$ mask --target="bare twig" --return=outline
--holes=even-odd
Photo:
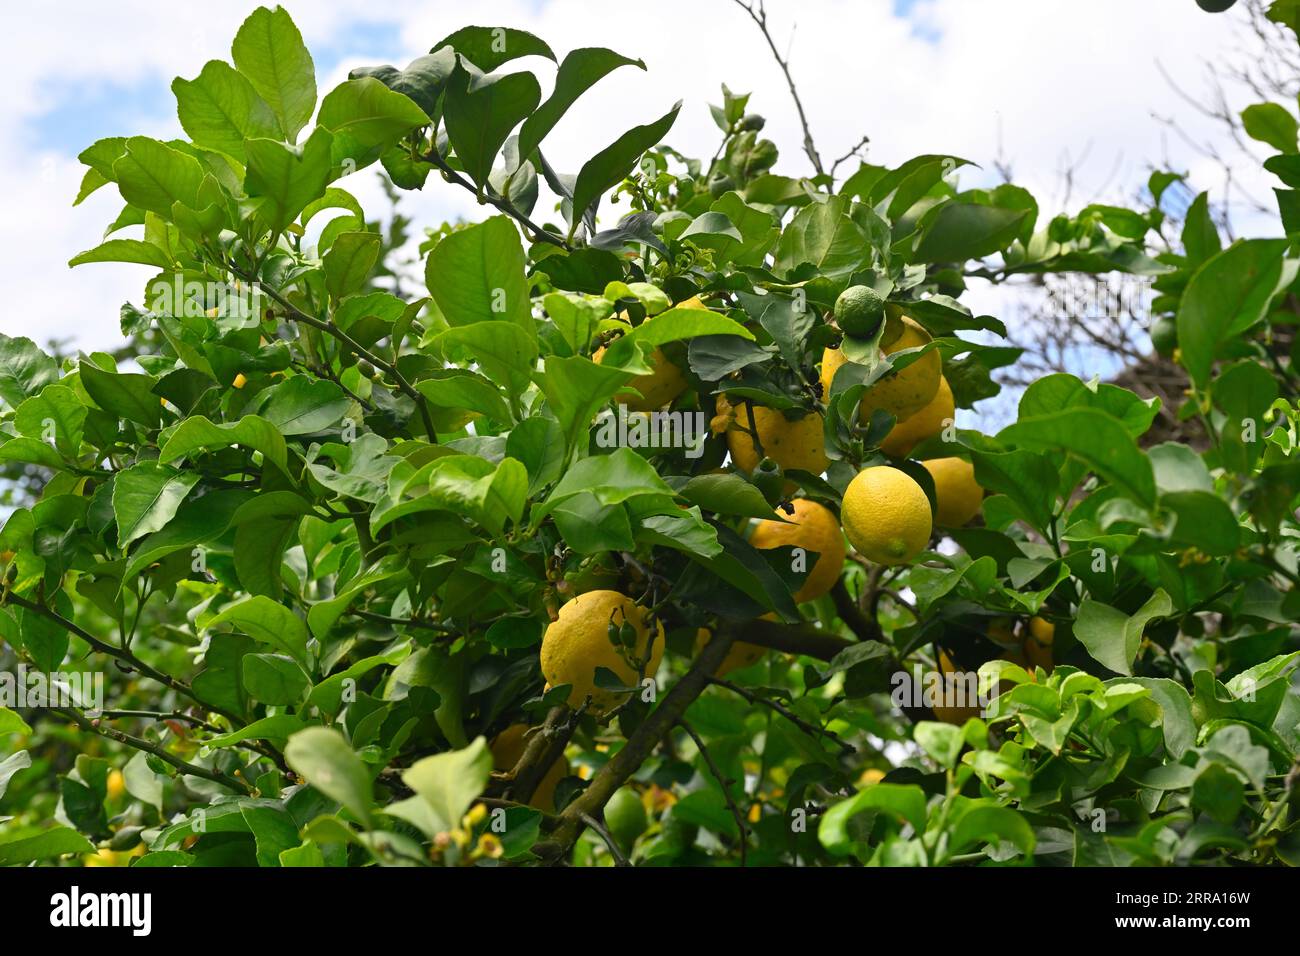
[[[775,700],[756,694],[744,687],[721,678],[714,677],[710,682],[718,686],[723,687],[752,703],[767,707],[794,724],[805,733],[815,738],[827,737],[845,754],[856,753],[856,748],[828,729],[808,722]]]
[[[763,0],[757,0],[757,4],[741,0],[733,0],[737,5],[746,12],[761,31],[777,63],[784,75],[798,114],[804,137],[804,150],[818,175],[825,175],[826,171],[815,145],[807,117],[787,60],[779,51],[769,30],[767,16]]]
[[[714,761],[703,741],[687,721],[681,719],[678,724],[691,738],[704,761],[721,788],[725,800],[738,828],[740,865],[743,869],[747,864],[747,850],[748,828],[744,814],[736,803],[729,790],[729,786],[732,782],[723,774]]]

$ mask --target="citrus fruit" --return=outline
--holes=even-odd
[[[733,463],[747,473],[752,473],[764,455],[774,460],[786,471],[796,469],[819,475],[830,465],[825,451],[822,415],[810,413],[795,419],[788,418],[782,411],[763,406],[732,406],[724,394],[717,399],[718,418],[714,419],[715,431],[720,424],[725,431]],[[758,435],[763,454],[759,453],[752,436],[745,430],[751,426],[747,408],[752,408],[754,429]]]
[[[647,360],[653,369],[652,373],[635,377],[628,384],[640,393],[640,397],[623,394],[616,399],[631,411],[653,411],[671,403],[688,388],[689,383],[679,367],[669,359],[661,348],[655,348]],[[703,302],[696,296],[675,305],[673,308],[707,309]],[[601,347],[592,356],[593,362],[600,363],[607,349]],[[626,319],[626,313],[621,313],[620,318]]]
[[[863,285],[855,285],[847,288],[836,300],[833,311],[837,324],[846,335],[865,338],[869,337],[875,333],[884,317],[885,307],[884,299],[871,287]]]
[[[1052,645],[1054,641],[1055,626],[1052,622],[1036,616],[1030,619],[1026,638],[1024,642],[1024,651],[1030,665],[1042,668],[1050,673],[1054,665]]]
[[[788,516],[778,508],[778,515],[788,520],[763,520],[757,523],[749,542],[756,548],[798,547],[819,556],[808,572],[802,585],[795,595],[795,600],[800,603],[814,600],[829,592],[839,576],[846,558],[846,549],[838,520],[830,510],[810,499],[800,498],[791,502],[795,512]]]
[[[878,564],[893,565],[908,562],[926,547],[932,530],[930,502],[919,484],[901,470],[886,466],[873,466],[865,469],[852,480],[844,492],[841,515],[844,530],[850,542],[861,555]]]
[[[904,420],[897,422],[881,443],[880,448],[893,457],[906,457],[918,444],[938,434],[954,420],[955,408],[953,395],[946,379],[941,375],[938,389],[934,398],[922,409]]]
[[[983,497],[983,490],[975,481],[973,465],[964,459],[952,457],[928,460],[921,463],[934,479],[936,499],[936,521],[940,526],[961,527],[979,513]]]
[[[560,608],[557,619],[546,628],[540,651],[541,670],[549,685],[571,684],[568,706],[576,708],[590,695],[592,712],[599,715],[609,712],[620,700],[623,695],[596,687],[596,668],[604,668],[614,673],[624,686],[636,686],[642,675],[653,678],[663,654],[664,640],[662,624],[656,623],[652,632],[647,613],[625,595],[612,590],[593,590],[576,596]],[[623,624],[631,625],[634,636],[633,645],[628,648],[614,644]],[[644,659],[652,635],[654,639],[650,647],[648,660]]]
[[[639,794],[630,787],[621,787],[611,796],[604,809],[604,822],[610,834],[625,853],[630,851],[636,840],[648,828],[648,820],[644,805]]]
[[[490,744],[494,769],[500,771],[512,770],[522,756],[527,745],[526,734],[529,728],[526,724],[519,723],[509,726],[494,738]],[[538,783],[528,801],[529,805],[546,812],[554,812],[554,793],[559,780],[570,774],[567,760],[562,757],[552,763]]]
[[[937,351],[931,350],[899,371],[891,371],[864,391],[860,401],[860,419],[867,423],[876,409],[885,409],[902,421],[924,408],[936,395],[942,370],[941,358]],[[911,318],[901,314],[888,313],[880,343],[882,351],[888,355],[925,345],[932,341],[928,332]],[[827,348],[823,354],[821,377],[823,399],[828,397],[835,374],[848,360],[839,348]]]
[[[126,791],[126,787],[123,773],[119,769],[113,768],[108,774],[106,780],[106,790],[107,798],[114,801],[124,795]]]
[[[1171,316],[1161,316],[1155,320],[1151,326],[1149,333],[1154,351],[1159,355],[1166,358],[1171,357],[1177,345],[1178,338],[1176,320]]]
[[[768,648],[741,641],[734,641],[714,673],[718,677],[723,677],[732,671],[748,667],[759,661]],[[711,632],[705,628],[700,628],[697,632],[695,651],[697,655],[707,644],[711,637]],[[764,615],[765,619],[776,619],[774,615]]]
[[[978,702],[970,703],[970,692],[977,686],[976,681],[966,678],[962,675],[951,683],[945,679],[941,686],[944,697],[952,706],[937,704],[931,708],[937,720],[959,726],[964,724],[968,719],[982,716],[982,709]],[[942,676],[957,675],[961,673],[945,652],[939,651],[939,669]],[[963,701],[965,705],[958,705],[958,699]],[[960,690],[962,698],[956,697]]]

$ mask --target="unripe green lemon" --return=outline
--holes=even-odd
[[[834,306],[834,315],[841,330],[847,335],[864,338],[871,336],[878,328],[885,314],[885,301],[874,289],[864,285],[855,285],[847,288],[837,299]]]
[[[638,793],[630,787],[623,787],[616,791],[605,806],[604,813],[605,824],[611,835],[625,852],[629,852],[637,838],[648,828],[648,821],[644,806]]]

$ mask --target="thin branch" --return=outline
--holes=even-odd
[[[758,0],[757,6],[746,0],[733,0],[737,5],[746,12],[761,31],[777,63],[784,75],[798,114],[804,137],[804,150],[818,175],[825,175],[825,171],[819,154],[815,146],[807,117],[787,60],[777,48],[769,30],[766,11],[762,0]]]
[[[251,795],[255,789],[246,782],[217,771],[191,764],[175,756],[160,746],[109,727],[104,727],[74,711],[50,707],[50,711],[74,722],[83,730],[100,735],[141,751],[154,755],[184,774],[203,778],[245,795]]]
[[[584,812],[579,814],[583,823],[598,834],[605,843],[615,861],[615,865],[619,867],[629,867],[631,864],[613,837],[604,825],[594,817]]]
[[[452,167],[446,161],[434,148],[428,152],[419,158],[423,161],[429,163],[441,171],[445,180],[462,187],[474,193],[480,202],[485,202],[518,222],[530,232],[535,240],[545,242],[569,251],[573,247],[562,237],[550,232],[533,221],[507,198],[496,196],[488,192],[482,192]]]
[[[756,694],[746,688],[721,678],[713,677],[709,682],[724,688],[740,696],[751,703],[767,707],[794,724],[805,733],[815,738],[828,737],[845,755],[857,752],[855,747],[841,739],[838,735],[826,728],[815,725],[805,720],[775,700]]]
[[[438,439],[427,404],[423,395],[415,389],[395,365],[367,349],[348,334],[333,323],[305,313],[286,298],[283,294],[231,265],[231,271],[263,292],[279,306],[286,316],[296,322],[310,326],[339,341],[358,357],[364,359],[390,376],[399,390],[412,401],[420,414],[429,442],[436,443]]]
[[[847,152],[833,162],[829,172],[833,179],[837,170],[840,165],[855,157],[862,158],[858,152],[871,141],[868,135],[863,135],[859,141]]]
[[[740,864],[742,868],[747,867],[747,847],[748,829],[745,817],[733,798],[728,788],[731,782],[716,765],[703,741],[687,721],[681,720],[677,723],[692,739],[709,770],[720,786],[725,800],[738,828]]]
[[[349,614],[377,623],[435,631],[442,634],[450,635],[459,633],[455,628],[439,622],[418,618],[403,618],[384,615],[360,609],[351,609]]]

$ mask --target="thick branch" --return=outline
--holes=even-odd
[[[514,800],[526,802],[532,797],[538,785],[557,760],[561,759],[565,749],[577,726],[580,713],[572,712],[563,706],[556,706],[549,711],[541,728],[529,735],[523,752],[510,774],[511,780],[507,793]]]
[[[788,625],[770,621],[754,620],[745,623],[743,633],[738,633],[736,638],[744,642],[788,653],[812,657],[829,662],[840,652],[855,645],[849,641],[808,624]]]
[[[699,696],[737,638],[734,627],[719,628],[685,674],[646,718],[623,747],[597,773],[586,790],[568,805],[560,815],[559,822],[547,841],[538,844],[532,849],[543,859],[558,862],[567,856],[585,825],[583,816],[597,817],[616,790],[632,776],[663,738],[679,723],[690,704]]]

